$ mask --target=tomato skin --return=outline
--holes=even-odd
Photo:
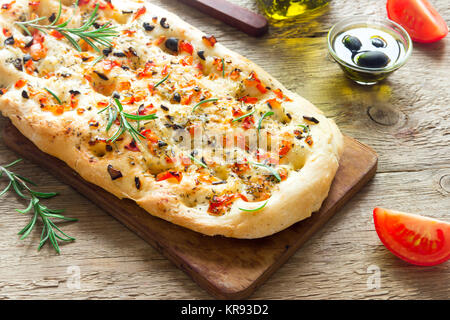
[[[415,265],[424,266],[432,266],[440,264],[450,259],[450,223],[417,215],[400,212],[379,208],[375,208],[373,212],[373,217],[377,233],[380,239],[387,249],[403,260]]]
[[[426,0],[388,0],[386,6],[389,19],[393,20],[403,26],[407,31],[413,41],[424,43],[428,43],[435,42],[445,37],[449,31],[447,24],[432,5]]]

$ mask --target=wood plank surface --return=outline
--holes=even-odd
[[[450,263],[427,269],[409,265],[390,254],[379,241],[373,226],[371,211],[376,205],[419,213],[449,221],[450,195],[450,90],[448,76],[450,72],[450,36],[432,45],[416,44],[409,62],[385,81],[372,87],[360,87],[346,79],[337,65],[327,56],[326,33],[334,23],[351,15],[385,16],[385,1],[351,0],[333,0],[328,10],[313,19],[300,19],[281,25],[271,25],[269,33],[261,38],[250,37],[175,0],[152,0],[157,4],[180,15],[183,19],[204,31],[215,35],[223,44],[258,63],[289,88],[311,101],[337,122],[343,132],[374,148],[380,157],[377,176],[299,250],[264,284],[250,298],[259,299],[448,299],[450,295]],[[186,275],[144,241],[73,190],[30,162],[26,161],[16,169],[36,181],[47,191],[58,191],[61,195],[51,200],[54,207],[67,209],[67,215],[79,218],[80,222],[64,225],[64,230],[78,238],[75,243],[62,246],[63,254],[58,256],[47,246],[39,254],[36,250],[37,232],[25,241],[18,240],[17,233],[29,220],[12,209],[25,207],[23,203],[14,196],[0,202],[2,240],[0,244],[0,298],[19,298],[132,299],[198,299],[211,297]],[[433,4],[450,25],[450,8],[447,0],[433,0]],[[6,163],[17,158],[16,154],[8,150],[0,139],[0,163]],[[230,0],[254,11],[258,10],[255,0]],[[80,286],[75,288],[69,285],[73,269],[80,271]],[[381,279],[379,288],[373,288],[368,285],[377,267]],[[6,125],[6,120],[0,119],[0,126]]]
[[[137,234],[168,258],[216,298],[225,299],[242,299],[248,297],[284,263],[350,199],[373,177],[376,171],[378,158],[372,149],[349,137],[345,137],[345,146],[339,169],[336,175],[327,198],[319,211],[310,218],[300,222],[283,231],[269,237],[251,240],[243,240],[220,237],[208,237],[152,216],[131,201],[119,199],[99,187],[85,181],[74,171],[63,162],[42,152],[10,123],[3,130],[3,141],[10,149],[39,166],[76,190]]]

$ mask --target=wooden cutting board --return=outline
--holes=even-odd
[[[337,173],[328,196],[319,212],[314,213],[312,217],[298,223],[283,231],[268,237],[252,240],[245,240],[205,236],[152,216],[140,208],[131,200],[121,200],[100,188],[83,180],[80,176],[63,162],[42,152],[10,123],[3,130],[4,141],[7,146],[22,156],[44,168],[63,182],[68,184],[140,236],[189,275],[195,281],[217,299],[242,299],[248,297],[291,256],[353,196],[375,175],[377,164],[377,155],[371,148],[349,137],[345,137],[345,150]]]

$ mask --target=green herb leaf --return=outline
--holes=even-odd
[[[273,168],[272,167],[265,164],[253,162],[248,162],[251,164],[255,166],[257,166],[263,168],[272,173],[273,176],[280,182],[281,182],[281,178],[278,172]]]
[[[269,111],[264,114],[263,114],[258,123],[257,129],[258,133],[259,134],[262,124],[263,120],[267,117],[274,115],[274,112],[273,111]]]
[[[256,112],[256,109],[253,109],[252,111],[239,117],[234,119],[234,120],[231,121],[234,122],[235,122],[250,116]]]
[[[211,98],[209,99],[203,100],[198,103],[193,107],[192,112],[193,112],[201,105],[205,103],[211,102],[215,102],[219,100],[220,99],[215,98]]]
[[[44,87],[44,88],[47,92],[53,96],[60,106],[61,104],[62,106],[62,102],[60,98],[53,92],[49,89]]]
[[[32,190],[26,183],[31,181],[7,169],[22,160],[20,159],[4,166],[0,166],[0,177],[4,174],[10,181],[8,186],[1,194],[9,190],[11,186],[20,197],[29,200],[29,203],[26,209],[22,210],[16,209],[16,211],[22,214],[26,214],[33,210],[33,215],[31,219],[28,223],[18,234],[21,240],[25,239],[29,235],[36,225],[37,220],[41,219],[43,226],[41,234],[41,239],[39,243],[38,250],[49,240],[52,245],[59,255],[60,251],[57,239],[65,241],[72,241],[76,239],[69,236],[62,231],[51,219],[61,219],[67,221],[77,221],[77,219],[65,217],[59,214],[63,210],[57,210],[49,209],[40,202],[41,199],[47,199],[56,196],[58,193],[50,192],[40,192]]]
[[[167,74],[164,78],[153,86],[153,88],[157,88],[159,86],[163,83],[169,78],[170,74]]]
[[[201,161],[197,160],[196,158],[191,155],[189,155],[189,157],[192,161],[205,168],[208,168],[207,165],[206,165]]]
[[[254,212],[258,211],[262,209],[267,205],[268,201],[268,199],[264,204],[257,208],[253,209],[251,209],[239,208],[239,210],[247,212]]]

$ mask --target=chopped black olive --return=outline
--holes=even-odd
[[[179,103],[180,101],[181,103],[181,97],[179,93],[175,93],[173,97],[173,100]]]
[[[111,48],[113,47],[110,47],[103,49],[102,52],[105,57],[106,57],[110,54],[111,54],[113,49]]]
[[[165,111],[169,111],[169,108],[163,105],[161,105],[161,109],[163,109]]]
[[[14,45],[15,41],[13,36],[9,36],[11,37],[6,38],[4,42],[5,45]]]
[[[69,90],[69,92],[70,94],[75,96],[81,94],[79,91],[75,90]]]
[[[111,179],[114,180],[115,180],[122,177],[123,176],[121,172],[121,171],[114,169],[112,165],[108,165],[107,170],[110,175]]]
[[[54,22],[56,18],[56,14],[54,13],[52,13],[48,19],[50,22],[51,23],[53,23]]]
[[[122,14],[132,14],[133,13],[132,9],[131,11],[128,11],[122,10]]]
[[[25,48],[27,48],[31,47],[32,43],[33,45],[34,39],[32,36],[28,36],[24,38]]]
[[[138,55],[136,51],[133,47],[129,47],[128,49],[128,53],[129,51],[132,55],[137,57]]]
[[[113,55],[117,57],[126,57],[126,54],[122,52],[114,52]]]
[[[385,53],[378,51],[369,51],[361,54],[356,57],[356,62],[358,66],[370,68],[382,68],[386,66],[390,61],[390,59]]]
[[[116,99],[120,99],[120,97],[121,97],[119,93],[115,92],[114,92],[112,96],[112,97]]]
[[[146,31],[150,31],[154,30],[155,26],[150,24],[151,23],[145,22],[144,21],[143,26],[144,30]]]
[[[60,75],[64,78],[72,77],[71,76],[71,74],[69,73],[63,73]]]
[[[32,59],[31,55],[27,54],[25,54],[22,59],[23,61],[23,63],[25,63]]]
[[[135,183],[136,189],[140,190],[141,186],[141,183],[139,177],[135,177],[134,182],[135,180]]]
[[[160,23],[160,24],[163,28],[168,29],[170,27],[168,23],[166,22],[167,18],[161,18]]]
[[[319,123],[319,120],[315,119],[317,118],[307,116],[303,116],[304,119],[306,120],[314,123],[317,124]]]
[[[18,58],[12,61],[12,63],[17,70],[22,71],[23,71],[22,59]]]
[[[94,69],[94,73],[96,73],[100,79],[101,78],[103,80],[108,81],[109,79],[106,75],[102,73],[95,70]]]
[[[99,22],[94,22],[93,25],[95,29],[98,29],[102,27],[104,25],[102,24],[97,23]]]
[[[361,48],[362,44],[360,40],[356,37],[350,35],[346,35],[343,39],[343,43],[346,48],[353,52],[356,52]]]
[[[105,149],[106,147],[106,151],[111,152],[113,149],[111,145],[106,145]]]
[[[23,90],[22,93],[22,97],[26,99],[29,99],[29,96],[27,91]]]
[[[168,146],[169,145],[165,142],[160,140],[158,142],[158,147],[160,148]]]
[[[177,38],[171,37],[165,41],[165,45],[167,49],[172,50],[170,51],[178,52],[178,46],[179,40]]]
[[[291,121],[292,119],[292,115],[290,113],[286,113],[286,115]]]
[[[128,70],[131,69],[127,66],[123,65],[120,67],[124,70]]]
[[[204,55],[204,51],[199,51],[198,50],[197,55],[201,58],[199,59],[206,60],[205,56]]]

